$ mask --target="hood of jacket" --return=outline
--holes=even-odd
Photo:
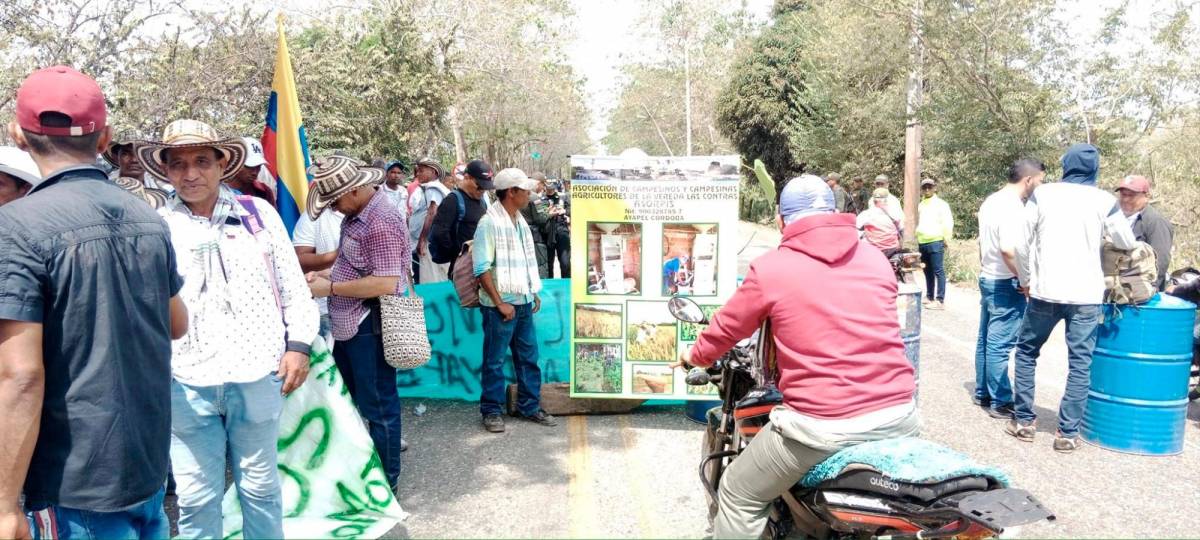
[[[836,263],[851,256],[859,244],[855,215],[842,213],[827,213],[801,218],[784,228],[781,248],[800,252],[828,264]]]
[[[1090,144],[1080,143],[1071,146],[1064,155],[1062,159],[1063,176],[1062,182],[1094,186],[1096,185],[1100,162],[1100,154],[1098,149]]]

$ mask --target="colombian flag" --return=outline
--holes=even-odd
[[[283,27],[283,15],[277,18],[278,43],[276,61],[271,94],[269,100],[262,143],[269,170],[276,180],[277,188],[277,207],[284,224],[290,234],[306,206],[310,178],[307,173],[310,162],[307,139],[301,117],[294,78]]]

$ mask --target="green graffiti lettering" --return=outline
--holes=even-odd
[[[237,529],[225,536],[223,540],[232,540],[232,539],[237,537],[238,536],[242,533],[242,529]]]
[[[294,480],[298,484],[299,494],[299,499],[294,510],[288,513],[285,517],[298,517],[306,508],[311,495],[311,488],[307,479],[300,473],[281,463],[278,467],[281,473]]]
[[[366,527],[361,525],[352,524],[341,526],[334,530],[331,537],[338,538],[357,538],[366,533]]]
[[[382,508],[386,508],[393,500],[393,495],[391,489],[384,480],[375,479],[366,483],[366,495],[371,502]],[[386,479],[386,474],[382,467],[381,460],[376,452],[372,452],[371,457],[367,462],[360,474],[360,478],[364,480],[374,471],[378,471],[377,477]],[[378,500],[374,497],[372,489],[375,485],[381,487],[386,494],[382,500]]]
[[[306,464],[305,469],[312,470],[321,465],[329,444],[331,435],[330,425],[331,421],[329,411],[323,408],[317,408],[305,414],[300,420],[296,429],[288,437],[279,439],[277,447],[278,451],[283,451],[294,443],[306,429],[307,425],[315,420],[320,420],[322,428],[320,439],[312,455]]]

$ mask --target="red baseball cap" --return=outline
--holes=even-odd
[[[1138,193],[1149,193],[1150,189],[1150,185],[1149,181],[1146,177],[1138,175],[1132,175],[1124,178],[1121,182],[1116,191],[1123,189]]]
[[[104,96],[99,86],[92,78],[69,67],[60,65],[44,68],[30,74],[21,84],[16,97],[16,119],[21,128],[32,133],[55,136],[80,136],[90,134],[105,128],[107,115]],[[40,118],[44,113],[58,113],[66,116],[71,120],[68,127],[42,126]]]

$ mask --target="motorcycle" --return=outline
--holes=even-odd
[[[922,270],[925,265],[921,262],[920,253],[901,249],[897,251],[889,256],[889,261],[895,273],[898,283],[917,284],[916,273]]]
[[[866,465],[854,465],[844,468],[835,477],[808,488],[798,483],[773,502],[764,538],[776,540],[798,534],[817,539],[877,537],[895,540],[995,537],[1018,526],[1045,520],[1053,521],[1056,517],[1025,490],[1003,487],[999,481],[986,475],[964,475],[933,482],[904,482]],[[752,337],[742,341],[708,368],[691,368],[684,381],[691,386],[716,385],[722,405],[709,411],[699,472],[708,499],[710,524],[717,513],[716,501],[722,474],[769,421],[770,410],[782,403],[782,394],[768,381],[774,378],[763,367],[766,349],[773,346],[768,323]],[[669,311],[680,321],[701,325],[709,323],[701,307],[689,298],[675,297],[668,302]]]

